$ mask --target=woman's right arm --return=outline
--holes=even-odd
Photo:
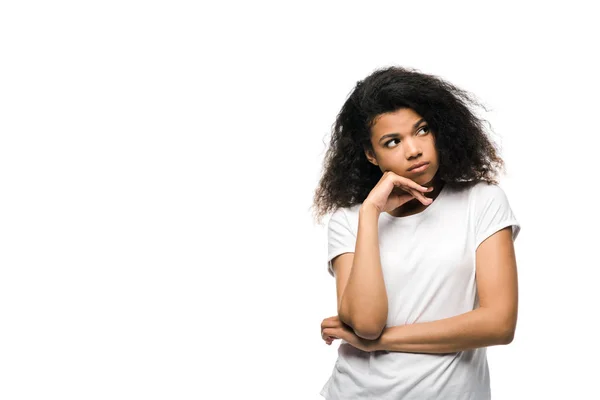
[[[417,198],[425,205],[430,205],[432,200],[424,196],[422,192],[429,192],[429,188],[422,186],[407,178],[399,176],[390,171],[386,171],[362,204],[359,211],[359,218],[354,257],[348,256],[335,262],[342,263],[338,280],[338,316],[341,321],[351,326],[357,335],[366,339],[373,340],[378,338],[386,326],[388,310],[388,301],[381,264],[379,246],[378,227],[379,213],[393,210],[402,205],[413,198]],[[401,189],[401,193],[394,193],[395,186]],[[348,280],[344,285],[343,280]],[[343,291],[339,289],[344,286]]]
[[[363,204],[360,209],[359,214],[358,230],[354,255],[342,258],[338,257],[333,264],[336,274],[341,281],[348,280],[343,290],[338,290],[338,317],[345,323],[351,326],[357,335],[366,339],[375,340],[384,329],[386,324],[388,311],[388,300],[381,265],[379,249],[378,227],[379,211],[374,207],[368,204]],[[338,287],[343,286],[343,281]]]

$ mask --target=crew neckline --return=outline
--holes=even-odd
[[[445,182],[443,187],[438,195],[430,205],[422,211],[418,213],[406,216],[401,217],[397,217],[389,214],[388,212],[384,212],[380,213],[384,218],[393,221],[407,221],[421,219],[429,213],[432,208],[436,207],[440,200],[444,197],[447,190],[448,182]]]

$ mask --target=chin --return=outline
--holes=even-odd
[[[413,180],[417,183],[421,185],[425,184],[431,181],[433,178],[434,177],[429,174],[424,174],[413,178]]]
[[[424,174],[417,177],[415,177],[414,181],[419,184],[422,185],[424,185],[433,181],[436,179],[436,174],[432,174],[434,175],[427,173],[429,174]]]

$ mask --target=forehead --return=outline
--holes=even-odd
[[[395,133],[406,134],[412,132],[413,125],[422,118],[420,115],[410,108],[404,108],[392,112],[381,114],[377,116],[372,127],[373,136],[378,137],[387,133]]]

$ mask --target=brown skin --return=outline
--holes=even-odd
[[[518,284],[516,263],[511,230],[509,226],[497,232],[481,243],[476,252],[476,276],[480,307],[462,314],[440,320],[385,328],[382,334],[373,341],[357,336],[353,330],[336,316],[324,319],[321,325],[321,336],[329,346],[334,339],[343,339],[355,348],[369,352],[378,350],[419,353],[448,354],[469,349],[510,343],[513,339],[516,327],[518,308]],[[375,152],[365,150],[366,157],[384,172],[388,170],[426,187],[434,186],[434,191],[422,194],[435,199],[445,183],[437,177],[438,165],[438,154],[432,133],[420,129],[427,124],[421,123],[415,130],[412,125],[422,118],[411,109],[402,109],[391,113],[381,114],[372,128],[371,143]],[[388,214],[399,217],[415,214],[428,208],[417,199],[413,199]],[[427,161],[431,163],[425,171],[418,173],[407,171],[410,166],[421,161]],[[389,133],[399,133],[401,138],[386,138],[379,144],[380,138]]]
[[[476,279],[480,305],[477,309],[444,319],[389,327],[375,340],[365,339],[358,336],[336,316],[324,319],[321,325],[321,336],[329,346],[334,339],[343,339],[354,347],[367,352],[382,350],[386,351],[440,354],[447,354],[477,348],[511,343],[515,334],[518,315],[518,274],[511,227],[507,227],[495,233],[482,242],[476,250]]]
[[[410,108],[404,108],[388,113],[382,114],[376,118],[371,130],[371,143],[373,150],[365,148],[365,154],[371,163],[378,166],[382,172],[389,170],[400,176],[408,178],[425,187],[433,187],[434,191],[423,194],[427,197],[434,199],[438,196],[444,184],[437,175],[439,167],[438,154],[435,144],[435,138],[426,121],[421,121],[415,129],[413,125],[423,118]],[[428,207],[415,198],[392,211],[388,214],[397,217],[401,217],[419,213]],[[422,162],[430,162],[423,172],[415,172],[407,170],[413,165]],[[383,137],[394,132],[396,135]]]

